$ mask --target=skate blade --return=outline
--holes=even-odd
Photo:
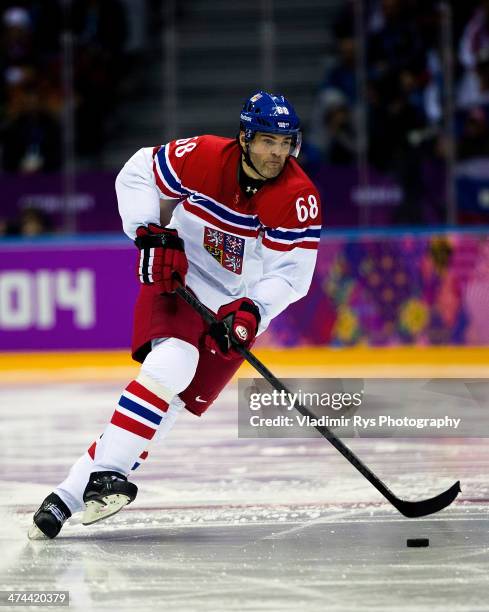
[[[35,523],[33,523],[29,529],[27,535],[29,540],[46,540],[50,539],[39,529]]]
[[[130,502],[130,498],[128,496],[121,494],[114,494],[102,498],[103,502],[94,500],[86,502],[86,509],[81,520],[83,525],[89,525],[109,517],[117,513],[126,505]]]

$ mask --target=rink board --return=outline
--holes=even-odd
[[[322,236],[314,275],[306,298],[296,301],[274,319],[258,340],[262,346],[278,348],[310,346],[350,347],[355,346],[489,346],[489,320],[486,314],[489,297],[489,242],[486,230],[445,231],[432,228],[425,230],[335,232],[325,231]],[[37,240],[4,240],[0,246],[0,351],[59,350],[112,350],[129,347],[134,306],[139,285],[135,272],[136,252],[130,241],[117,235],[101,235],[84,238],[41,238]],[[204,250],[203,258],[211,256]]]

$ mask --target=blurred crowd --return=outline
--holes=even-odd
[[[438,0],[368,0],[364,3],[363,26],[365,53],[364,91],[358,92],[359,79],[357,70],[359,47],[353,2],[346,3],[338,16],[334,31],[336,52],[324,76],[310,128],[308,158],[338,165],[356,164],[361,122],[357,105],[359,93],[367,101],[365,119],[368,163],[373,167],[394,176],[403,188],[404,200],[399,212],[401,222],[420,222],[422,214],[420,207],[424,163],[445,164],[451,151],[451,141],[447,137],[446,112],[447,68],[454,79],[452,96],[455,157],[458,162],[489,157],[489,0],[442,1]],[[451,39],[451,54],[447,55],[442,47]]]
[[[303,149],[303,160],[310,168],[324,163],[355,168],[359,163],[359,145],[363,139],[368,167],[393,178],[401,186],[402,198],[394,223],[422,223],[424,175],[428,166],[441,177],[452,160],[470,172],[489,168],[489,0],[363,0],[361,46],[355,0],[345,0],[334,25],[334,51],[329,58]],[[119,130],[116,105],[134,90],[141,64],[147,57],[151,37],[160,39],[164,3],[159,0],[7,0],[0,3],[0,172],[23,174],[58,172],[63,165],[67,91],[64,59],[72,44],[73,62],[74,144],[78,170],[96,165],[111,134]],[[0,222],[0,233],[23,233],[23,218],[7,226]],[[430,198],[438,208],[437,219],[442,220],[446,206],[446,193]],[[364,65],[364,87],[359,91],[359,64]],[[447,102],[453,109],[453,125],[447,125]],[[359,102],[366,101],[363,124]],[[446,43],[451,39],[451,53],[446,54]],[[453,128],[455,136],[454,142],[446,135]],[[452,95],[447,99],[448,86],[452,84]]]
[[[143,61],[152,32],[151,27],[158,28],[161,11],[161,0],[5,0],[0,3],[0,173],[23,175],[60,173],[68,146],[75,156],[77,170],[99,166],[104,147],[118,127],[117,107],[137,89],[139,66]],[[31,237],[52,232],[56,229],[49,212],[30,205],[21,206],[16,218],[0,210],[0,236],[9,235]],[[70,146],[65,141],[67,121],[72,126],[73,142]],[[67,102],[73,100],[71,118],[67,118]],[[65,58],[72,56],[71,71],[67,72]]]
[[[0,96],[1,168],[6,172],[30,173],[57,171],[61,166],[63,154],[62,139],[63,113],[66,94],[67,79],[63,77],[63,59],[68,49],[72,46],[75,151],[79,160],[97,158],[112,127],[114,105],[117,98],[130,81],[131,73],[136,69],[139,46],[131,29],[132,13],[145,4],[144,0],[127,1],[119,0],[14,0],[1,2],[0,23]]]

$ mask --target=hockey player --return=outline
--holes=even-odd
[[[236,140],[207,135],[179,140],[153,148],[142,148],[126,163],[116,179],[116,191],[124,230],[138,248],[138,275],[141,286],[135,309],[132,357],[142,364],[138,377],[127,385],[103,434],[72,467],[67,478],[54,489],[35,514],[29,537],[55,537],[71,514],[84,510],[83,524],[90,524],[114,514],[136,497],[137,486],[126,478],[147,456],[148,443],[167,434],[184,407],[199,417],[208,409],[242,363],[242,358],[232,345],[237,342],[249,348],[271,320],[293,302],[306,295],[311,282],[321,230],[320,203],[316,189],[296,161],[301,142],[299,118],[285,97],[259,91],[246,100],[240,116],[240,130]],[[174,293],[181,281],[217,316],[217,322],[209,327],[195,311]],[[160,226],[160,200],[176,205],[167,227]]]

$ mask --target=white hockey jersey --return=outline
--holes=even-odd
[[[321,207],[317,190],[293,158],[289,158],[281,174],[275,179],[267,181],[263,187],[249,199],[244,195],[238,181],[238,169],[242,153],[236,140],[207,135],[172,142],[158,147],[141,149],[125,165],[116,179],[118,203],[125,233],[134,240],[137,226],[160,222],[160,198],[178,200],[168,227],[176,229],[184,242],[189,265],[186,283],[206,306],[215,312],[222,305],[244,295],[257,303],[261,316],[260,332],[264,331],[271,320],[293,302],[304,296],[309,288],[314,270],[321,229]]]

